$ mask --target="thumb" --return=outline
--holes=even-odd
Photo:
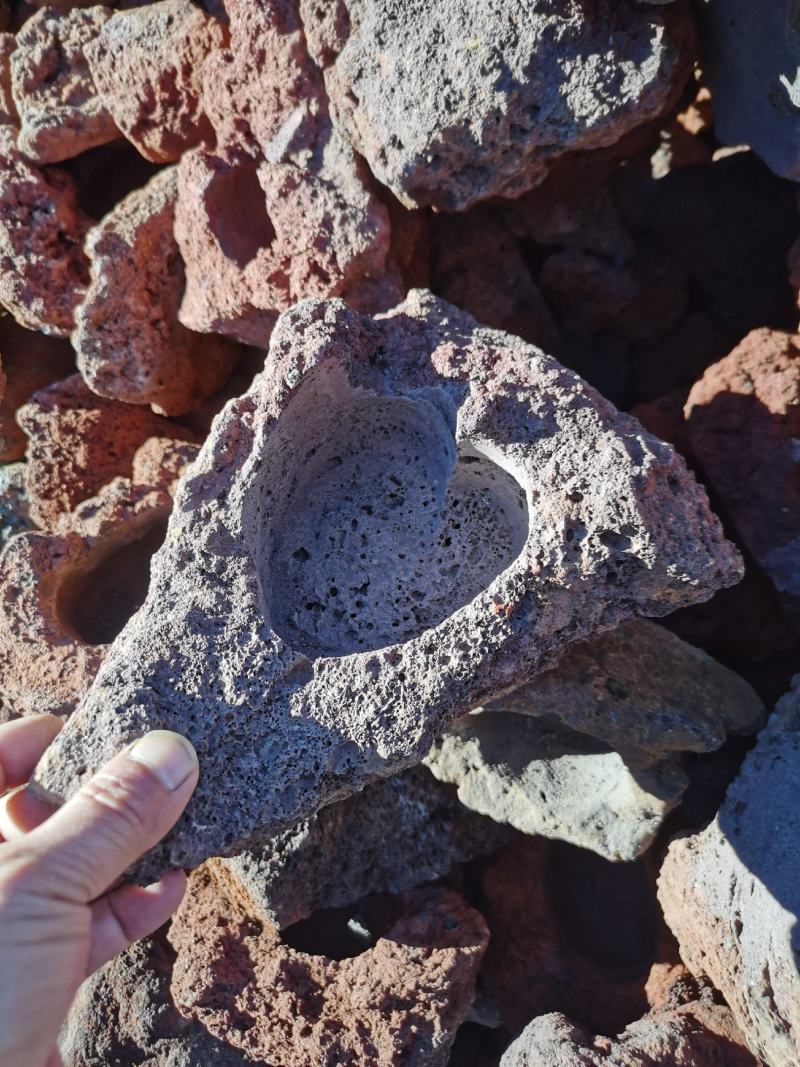
[[[61,898],[67,898],[77,903],[88,903],[103,894],[130,864],[158,842],[175,823],[183,811],[197,784],[199,769],[195,750],[187,739],[170,731],[152,731],[114,758],[44,823],[25,836],[26,851],[36,857],[32,876],[46,878]]]

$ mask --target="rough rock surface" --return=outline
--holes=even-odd
[[[715,134],[723,143],[731,145],[748,144],[776,174],[795,180],[800,179],[800,79],[798,73],[800,50],[800,25],[793,0],[778,0],[768,5],[752,5],[746,0],[709,0],[701,9],[706,23],[704,73],[708,79],[714,102]]]
[[[212,139],[213,131],[202,105],[202,77],[204,60],[211,51],[223,46],[226,37],[223,25],[189,0],[160,0],[145,6],[115,13],[86,50],[87,60],[98,91],[119,129],[147,159],[157,162],[177,161],[185,150]]]
[[[100,397],[90,391],[78,375],[36,392],[18,412],[18,421],[28,436],[27,488],[31,503],[31,513],[37,524],[46,529],[54,527],[60,516],[71,511],[78,503],[92,496],[104,485],[117,476],[130,477],[135,452],[150,436],[192,438],[189,431],[154,414],[144,407],[127,405]]]
[[[30,164],[16,148],[14,127],[0,124],[0,302],[22,326],[52,334],[68,335],[72,328],[75,305],[81,300],[88,280],[88,261],[83,249],[83,240],[91,222],[78,205],[74,181],[57,167],[43,171]]]
[[[683,959],[693,973],[708,977],[725,997],[753,1052],[771,1067],[793,1067],[800,1056],[800,976],[798,972],[800,893],[797,876],[798,830],[796,795],[800,752],[800,678],[778,705],[752,751],[747,757],[715,820],[701,833],[676,839],[670,846],[659,881],[659,896],[667,921],[677,938]]]
[[[677,763],[668,760],[633,775],[619,754],[584,734],[576,733],[557,722],[511,713],[488,711],[466,717],[439,737],[424,762],[439,780],[457,785],[459,798],[467,807],[528,834],[560,839],[593,851],[609,860],[631,861],[648,848],[668,812],[677,804],[689,781]]]
[[[329,806],[268,842],[265,846],[219,862],[227,866],[253,902],[254,914],[263,916],[281,928],[302,920],[321,908],[333,908],[349,904],[370,893],[399,893],[445,875],[453,865],[491,851],[509,837],[497,824],[469,811],[459,802],[452,787],[440,783],[423,767],[414,767],[401,774],[370,784],[360,793]]]
[[[649,620],[638,619],[627,622],[612,631],[571,647],[559,665],[538,675],[532,683],[515,690],[489,705],[489,710],[558,718],[572,730],[591,736],[613,747],[632,768],[644,768],[672,754],[715,750],[732,734],[750,734],[758,728],[765,709],[751,685],[703,652]]]
[[[800,456],[796,442],[800,436],[800,336],[761,328],[750,333],[728,356],[711,366],[691,390],[686,406],[690,446],[703,473],[734,525],[739,536],[771,580],[796,625],[800,624]]]
[[[21,463],[5,463],[0,468],[0,552],[11,537],[31,526],[29,515],[29,505],[25,489],[25,465]]]
[[[277,314],[301,298],[340,295],[371,304],[366,310],[389,307],[401,297],[401,287],[388,271],[390,227],[387,209],[369,189],[367,171],[330,120],[321,75],[307,53],[300,25],[288,0],[229,0],[231,50],[212,53],[204,67],[204,105],[215,129],[217,145],[214,151],[198,149],[185,153],[180,163],[175,232],[188,272],[180,319],[190,328],[233,335],[250,344],[265,345]]]
[[[112,12],[108,6],[96,6],[63,12],[51,7],[45,7],[30,17],[17,34],[17,46],[11,57],[12,89],[20,120],[18,147],[25,156],[38,163],[52,163],[71,158],[88,149],[107,143],[119,136],[112,117],[98,94],[84,54],[85,46],[95,38]]]
[[[135,404],[149,403],[160,415],[179,415],[195,408],[219,389],[231,372],[239,351],[234,343],[223,338],[195,333],[182,325],[177,316],[184,290],[185,270],[172,230],[178,178],[174,167],[161,171],[143,188],[128,195],[87,236],[86,249],[90,259],[91,279],[85,298],[76,311],[76,328],[72,337],[81,374],[92,390],[103,396]]]
[[[692,34],[685,10],[659,12],[627,2],[589,5],[573,0],[555,6],[545,0],[528,3],[523,21],[510,0],[488,6],[457,0],[434,9],[422,0],[339,0],[322,19],[317,0],[304,0],[301,6],[314,55],[326,66],[325,77],[335,117],[377,178],[406,205],[462,210],[490,196],[518,196],[542,181],[550,165],[566,152],[610,146],[634,127],[661,116],[675,100],[688,74],[688,41]]]
[[[518,339],[486,328],[425,291],[415,290],[399,308],[373,319],[348,309],[341,301],[305,301],[284,315],[273,336],[265,373],[218,417],[192,473],[179,491],[166,546],[155,558],[149,601],[117,641],[88,698],[37,770],[37,785],[50,796],[64,797],[118,749],[155,724],[183,730],[195,744],[204,770],[197,790],[172,834],[141,863],[140,877],[173,865],[192,866],[207,855],[235,853],[286,828],[314,811],[422,758],[444,725],[552,663],[569,644],[635,613],[664,614],[739,579],[742,565],[681,459],[549,357]]]
[[[196,446],[153,439],[165,459],[164,471],[153,470],[154,448],[145,467],[148,482],[116,478],[69,514],[61,516],[56,529],[50,533],[32,530],[13,539],[0,559],[0,597],[4,606],[0,623],[0,695],[18,714],[69,714],[87,691],[113,638],[143,601],[148,587],[150,558],[163,539],[172,501],[166,484],[171,485],[176,457],[183,452],[184,463],[190,462]]]
[[[412,1063],[417,1067],[444,1067],[457,1029],[472,1004],[476,975],[489,935],[482,917],[451,891],[433,888],[400,897],[400,916],[360,955],[339,960],[297,951],[282,943],[277,929],[259,922],[224,885],[202,868],[192,876],[187,896],[170,929],[170,940],[178,951],[171,988],[177,1009],[261,1063],[350,1063],[373,1067],[393,1067]]]
[[[0,403],[0,461],[5,462],[21,459],[25,453],[26,435],[16,421],[16,412],[34,392],[70,374],[74,369],[74,355],[70,346],[65,340],[46,336],[20,327],[10,315],[1,315],[0,320],[0,354],[6,385]]]
[[[16,36],[12,33],[2,32],[0,36],[0,124],[18,126],[19,118],[13,96],[11,82],[11,56],[16,46]]]

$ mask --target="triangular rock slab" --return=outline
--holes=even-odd
[[[340,300],[306,300],[282,315],[273,335],[265,372],[219,415],[191,473],[179,490],[165,545],[154,558],[148,600],[120,634],[84,703],[42,761],[34,778],[40,793],[66,798],[115,752],[150,728],[176,728],[191,738],[201,758],[201,781],[184,815],[169,836],[136,867],[136,877],[150,880],[169,866],[193,866],[209,855],[238,852],[383,776],[419,762],[445,724],[552,664],[570,643],[637,613],[662,615],[738,580],[742,563],[709,510],[706,496],[675,452],[534,346],[489,328],[423,290],[414,290],[402,305],[374,319],[351,310]]]

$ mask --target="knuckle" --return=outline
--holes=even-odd
[[[87,800],[113,813],[116,822],[124,823],[132,834],[139,836],[148,830],[152,823],[152,805],[146,789],[146,782],[140,777],[133,778],[116,773],[111,770],[101,770],[81,790]]]
[[[41,856],[27,845],[23,839],[19,842],[3,844],[0,848],[0,902],[30,889],[39,879],[41,863]]]

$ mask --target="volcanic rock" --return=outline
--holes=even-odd
[[[796,791],[800,753],[800,678],[793,689],[778,704],[752,752],[747,757],[715,820],[701,833],[677,838],[670,846],[659,881],[659,896],[667,922],[678,939],[683,960],[694,974],[707,977],[723,994],[756,1057],[773,1067],[792,1067],[800,1055],[800,985],[797,924],[800,911],[800,891],[797,878],[798,830]]]
[[[0,552],[11,537],[31,526],[29,515],[29,504],[25,490],[25,465],[21,463],[5,463],[0,466]]]
[[[422,0],[339,0],[322,20],[315,0],[304,0],[300,7],[314,55],[326,67],[325,78],[335,118],[378,179],[409,207],[432,205],[448,211],[462,211],[491,196],[517,197],[543,180],[551,164],[566,152],[611,146],[633,128],[663,115],[675,101],[687,77],[692,31],[685,10],[657,12],[628,2],[593,6],[572,0],[555,7],[545,0],[529,3],[523,21],[511,1],[487,6],[456,0],[433,10]]]
[[[165,549],[155,558],[149,600],[117,641],[91,693],[37,770],[37,786],[49,796],[64,798],[112,754],[155,724],[188,734],[204,767],[197,790],[176,829],[141,863],[137,876],[243,850],[380,778],[418,762],[447,723],[552,664],[570,643],[639,612],[665,614],[739,579],[740,562],[681,459],[538,349],[486,327],[425,291],[415,290],[399,308],[373,319],[348,309],[341,301],[305,301],[284,315],[273,336],[265,372],[217,418],[190,477],[179,490]]]
[[[76,312],[76,327],[72,338],[82,376],[91,389],[102,396],[135,404],[149,404],[161,415],[179,415],[197,407],[225,382],[238,356],[238,347],[227,339],[195,333],[179,323],[178,313],[185,282],[184,267],[173,234],[174,211],[177,194],[177,175],[174,167],[162,170],[142,189],[128,195],[87,236],[86,249],[90,259],[91,279],[85,298]]]
[[[225,39],[224,25],[189,0],[160,0],[154,3],[115,13],[105,24],[99,34],[86,49],[86,57],[98,91],[119,129],[145,157],[155,162],[175,162],[185,150],[213,139],[213,130],[202,106],[202,80],[204,59],[211,51],[223,47]]]
[[[19,118],[13,96],[11,82],[11,57],[16,47],[16,36],[12,33],[2,32],[0,36],[0,124],[18,125]]]
[[[88,149],[114,140],[119,134],[112,117],[98,94],[84,54],[87,44],[95,38],[112,11],[107,6],[96,6],[61,12],[51,7],[42,8],[28,19],[17,34],[17,46],[11,57],[12,90],[20,121],[18,148],[26,156],[37,163],[51,163],[68,159]]]
[[[350,1063],[373,1067],[391,1067],[414,1063],[415,1067],[444,1067],[456,1031],[472,1004],[476,974],[489,935],[481,915],[466,905],[456,893],[435,887],[400,897],[400,915],[362,954],[339,959],[298,951],[283,943],[276,928],[256,920],[228,888],[202,868],[192,876],[187,896],[171,926],[169,937],[177,952],[171,990],[179,1012],[201,1023],[210,1034],[246,1051],[257,1063]]]

